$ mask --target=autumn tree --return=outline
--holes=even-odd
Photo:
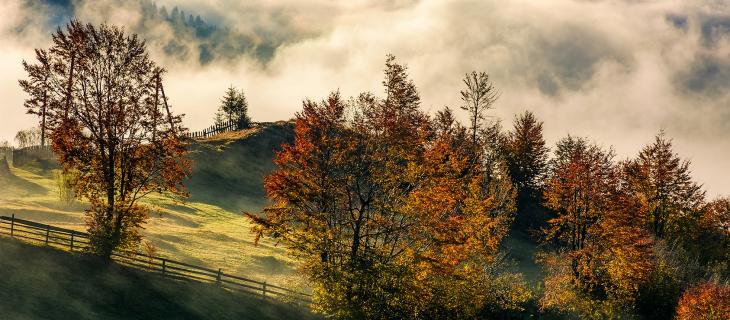
[[[561,310],[578,310],[583,317],[590,314],[617,315],[631,310],[620,309],[635,299],[638,288],[647,278],[652,267],[651,252],[651,235],[643,230],[642,220],[636,218],[635,211],[640,209],[641,204],[636,195],[631,192],[613,160],[613,153],[590,143],[585,139],[568,136],[559,142],[556,148],[556,156],[550,163],[551,168],[550,177],[546,183],[544,194],[546,207],[554,212],[555,218],[550,219],[545,230],[545,241],[552,250],[542,259],[548,274],[545,280],[546,293],[542,301],[543,307]]]
[[[699,232],[699,241],[702,247],[700,254],[703,263],[710,265],[715,264],[725,264],[726,271],[730,276],[730,197],[720,197],[706,204],[703,209],[699,222],[700,229]]]
[[[266,190],[274,205],[266,208],[262,216],[248,214],[255,224],[254,232],[283,241],[303,264],[303,269],[314,285],[316,309],[334,318],[466,318],[475,315],[489,298],[484,286],[490,278],[486,266],[492,261],[511,219],[514,194],[505,175],[488,176],[482,164],[470,161],[469,136],[466,129],[454,121],[450,110],[445,110],[432,119],[420,110],[420,97],[404,66],[389,56],[386,62],[383,99],[367,93],[346,102],[335,92],[322,102],[305,101],[302,111],[297,114],[294,142],[284,147],[275,160],[277,168],[265,181]],[[503,192],[512,196],[496,197],[495,188]]]
[[[543,138],[542,129],[543,123],[537,120],[531,112],[527,111],[514,118],[513,129],[507,133],[504,145],[504,153],[512,182],[517,191],[517,205],[518,209],[517,218],[517,223],[534,227],[541,226],[544,218],[540,214],[543,210],[541,206],[543,181],[548,167],[548,149]]]
[[[183,194],[181,180],[187,174],[189,165],[184,156],[186,147],[179,138],[182,133],[181,116],[171,114],[162,84],[165,70],[150,60],[144,42],[135,35],[126,35],[121,28],[107,25],[95,26],[73,21],[63,29],[59,28],[52,36],[53,45],[48,49],[36,49],[36,63],[22,63],[29,77],[20,81],[21,88],[31,96],[24,105],[33,114],[45,113],[45,123],[55,153],[66,172],[73,172],[76,195],[89,201],[92,206],[86,212],[86,221],[91,238],[92,250],[108,260],[115,249],[135,247],[140,238],[139,230],[147,217],[147,208],[139,203],[140,199],[152,192],[168,192],[174,194]]]
[[[485,72],[479,72],[473,71],[467,74],[463,80],[466,88],[461,91],[461,97],[463,104],[460,109],[467,111],[469,117],[470,125],[471,140],[474,145],[478,144],[478,139],[480,135],[480,129],[483,128],[483,123],[487,117],[486,112],[494,107],[492,106],[500,96],[496,88],[490,80],[489,75]]]
[[[644,147],[637,157],[625,168],[631,186],[646,202],[646,210],[640,213],[645,217],[648,228],[659,238],[679,239],[690,240],[696,230],[692,229],[696,225],[700,215],[705,193],[698,184],[692,180],[689,161],[680,159],[678,155],[673,151],[672,142],[662,130],[655,138],[654,143]]]
[[[557,145],[554,158],[551,162],[552,171],[550,179],[547,181],[544,195],[546,207],[555,212],[556,217],[548,221],[548,226],[545,230],[545,240],[553,243],[567,251],[571,266],[571,274],[577,279],[581,280],[585,277],[591,277],[582,272],[585,265],[589,264],[594,255],[592,249],[596,243],[595,231],[603,215],[610,210],[611,190],[615,181],[615,174],[612,161],[614,153],[605,151],[596,145],[592,145],[585,139],[570,136],[561,140]],[[590,279],[585,279],[585,283],[590,283]]]
[[[675,320],[721,320],[730,318],[730,285],[709,282],[705,282],[687,289],[682,296],[678,304]]]
[[[237,91],[235,87],[231,86],[230,85],[221,101],[218,112],[216,115],[216,124],[221,124],[225,121],[227,121],[235,123],[238,129],[246,128],[250,127],[251,120],[248,114],[248,103],[243,91]]]

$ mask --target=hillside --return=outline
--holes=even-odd
[[[192,175],[186,183],[191,197],[184,199],[175,199],[157,195],[144,200],[151,206],[150,220],[143,233],[158,249],[160,255],[199,265],[222,269],[229,273],[242,275],[298,289],[307,287],[294,272],[294,262],[287,256],[284,248],[266,241],[254,246],[249,223],[242,215],[241,211],[258,212],[266,203],[262,185],[263,177],[273,169],[272,159],[277,148],[292,136],[292,123],[282,122],[260,128],[224,134],[194,143],[191,147],[191,157],[194,163]],[[0,215],[13,215],[17,217],[81,231],[85,229],[83,218],[84,203],[64,204],[59,201],[53,169],[44,164],[35,163],[21,168],[10,167],[0,173]]]
[[[272,300],[263,299],[241,293],[228,292],[209,284],[174,281],[162,278],[155,275],[114,265],[106,266],[91,258],[66,253],[61,251],[29,245],[1,237],[0,245],[0,318],[7,319],[224,319],[308,319],[314,316],[299,308]]]
[[[220,134],[212,138],[199,141],[192,146],[191,158],[194,165],[193,172],[190,179],[185,183],[191,196],[189,201],[213,204],[234,212],[238,212],[242,210],[259,211],[266,203],[263,187],[263,177],[275,168],[272,160],[275,154],[275,150],[284,143],[293,140],[293,123],[280,122],[261,128]]]

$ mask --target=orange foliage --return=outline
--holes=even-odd
[[[336,92],[320,103],[306,101],[302,112],[297,115],[294,143],[285,146],[275,159],[277,169],[264,180],[267,193],[275,204],[265,209],[264,217],[249,215],[255,225],[254,232],[282,240],[303,263],[303,268],[314,284],[320,310],[335,317],[348,318],[370,318],[386,315],[393,318],[423,317],[425,313],[451,317],[462,317],[474,314],[484,301],[484,293],[476,289],[486,275],[484,266],[490,262],[507,230],[513,210],[514,193],[503,169],[492,175],[470,145],[467,130],[455,122],[448,109],[433,120],[418,109],[420,99],[403,66],[389,58],[386,64],[386,98],[380,99],[366,93],[346,104]],[[443,289],[450,293],[450,297],[439,294]]]
[[[86,215],[93,250],[108,259],[113,251],[120,247],[135,247],[141,238],[139,230],[147,217],[147,209],[137,201],[151,192],[167,192],[184,196],[182,181],[189,171],[189,161],[185,158],[186,144],[180,139],[182,118],[171,113],[165,96],[162,78],[165,71],[150,60],[143,41],[133,35],[128,37],[121,28],[105,25],[98,27],[73,21],[64,29],[59,28],[53,35],[53,44],[49,50],[36,50],[37,64],[23,63],[29,79],[19,81],[21,86],[30,96],[25,103],[28,113],[40,115],[42,128],[49,131],[54,151],[65,171],[73,171],[76,195],[89,201],[91,206]]]
[[[708,282],[687,289],[682,296],[677,307],[676,320],[723,320],[730,319],[730,286],[725,284],[719,284]]]
[[[548,221],[545,237],[556,253],[543,259],[549,274],[546,280],[546,293],[542,305],[553,307],[564,308],[561,296],[571,296],[570,301],[579,301],[581,296],[586,296],[587,301],[595,299],[590,305],[599,305],[608,300],[630,302],[634,300],[640,285],[646,281],[653,267],[652,252],[652,237],[644,228],[644,219],[635,213],[642,211],[642,203],[636,194],[628,187],[620,169],[612,162],[613,154],[589,143],[584,139],[569,137],[558,142],[557,157],[551,162],[552,172],[544,193],[546,206],[557,215]],[[568,261],[560,261],[566,257]],[[555,285],[556,281],[563,284]]]

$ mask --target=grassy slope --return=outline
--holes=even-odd
[[[114,265],[106,266],[91,258],[73,255],[57,250],[29,245],[5,238],[0,238],[0,318],[5,319],[302,319],[313,318],[309,313],[293,306],[241,293],[228,292],[209,284],[174,281],[143,272]]]
[[[222,269],[226,272],[263,280],[295,288],[302,286],[301,279],[293,272],[293,262],[286,256],[284,248],[265,241],[254,247],[249,222],[242,216],[241,211],[257,212],[266,204],[261,178],[273,169],[272,159],[276,148],[291,138],[292,124],[281,123],[265,128],[223,135],[193,144],[191,157],[194,161],[193,175],[186,183],[191,197],[183,202],[163,196],[153,196],[144,201],[152,206],[151,217],[144,233],[145,237],[157,246],[161,255],[186,262]],[[8,215],[83,231],[83,211],[86,205],[82,203],[67,206],[59,202],[56,193],[57,188],[51,172],[37,167],[30,166],[22,168],[10,168],[10,172],[0,173],[0,215]]]

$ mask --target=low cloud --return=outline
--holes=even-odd
[[[122,25],[148,39],[150,50],[156,61],[170,70],[166,83],[174,108],[187,114],[186,125],[195,130],[209,125],[224,89],[231,84],[246,90],[254,120],[272,120],[292,118],[304,98],[320,99],[336,89],[349,96],[366,90],[380,93],[384,56],[391,52],[407,65],[422,94],[424,108],[432,112],[446,105],[457,107],[463,74],[472,70],[486,70],[503,93],[493,115],[509,124],[515,113],[530,109],[545,121],[546,136],[551,143],[568,134],[587,136],[607,146],[614,146],[621,158],[633,156],[662,128],[674,137],[678,153],[692,160],[696,178],[703,182],[711,195],[730,194],[730,93],[730,8],[715,0],[679,0],[659,2],[558,0],[554,1],[487,1],[483,0],[425,1],[310,1],[160,0],[155,3],[157,15],[163,6],[169,15],[175,6],[194,22],[186,26],[151,17],[148,2],[106,0],[96,1],[69,1],[75,17],[95,23],[106,22]],[[23,114],[22,101],[24,97],[15,81],[23,76],[20,59],[32,59],[33,47],[47,47],[56,19],[47,5],[19,5],[13,0],[0,0],[0,7],[11,19],[0,22],[1,38],[5,47],[0,54],[0,63],[6,73],[0,85],[0,93],[4,98],[0,137],[9,138],[21,125],[32,126],[33,119]],[[199,30],[196,18],[219,31],[213,36]]]

